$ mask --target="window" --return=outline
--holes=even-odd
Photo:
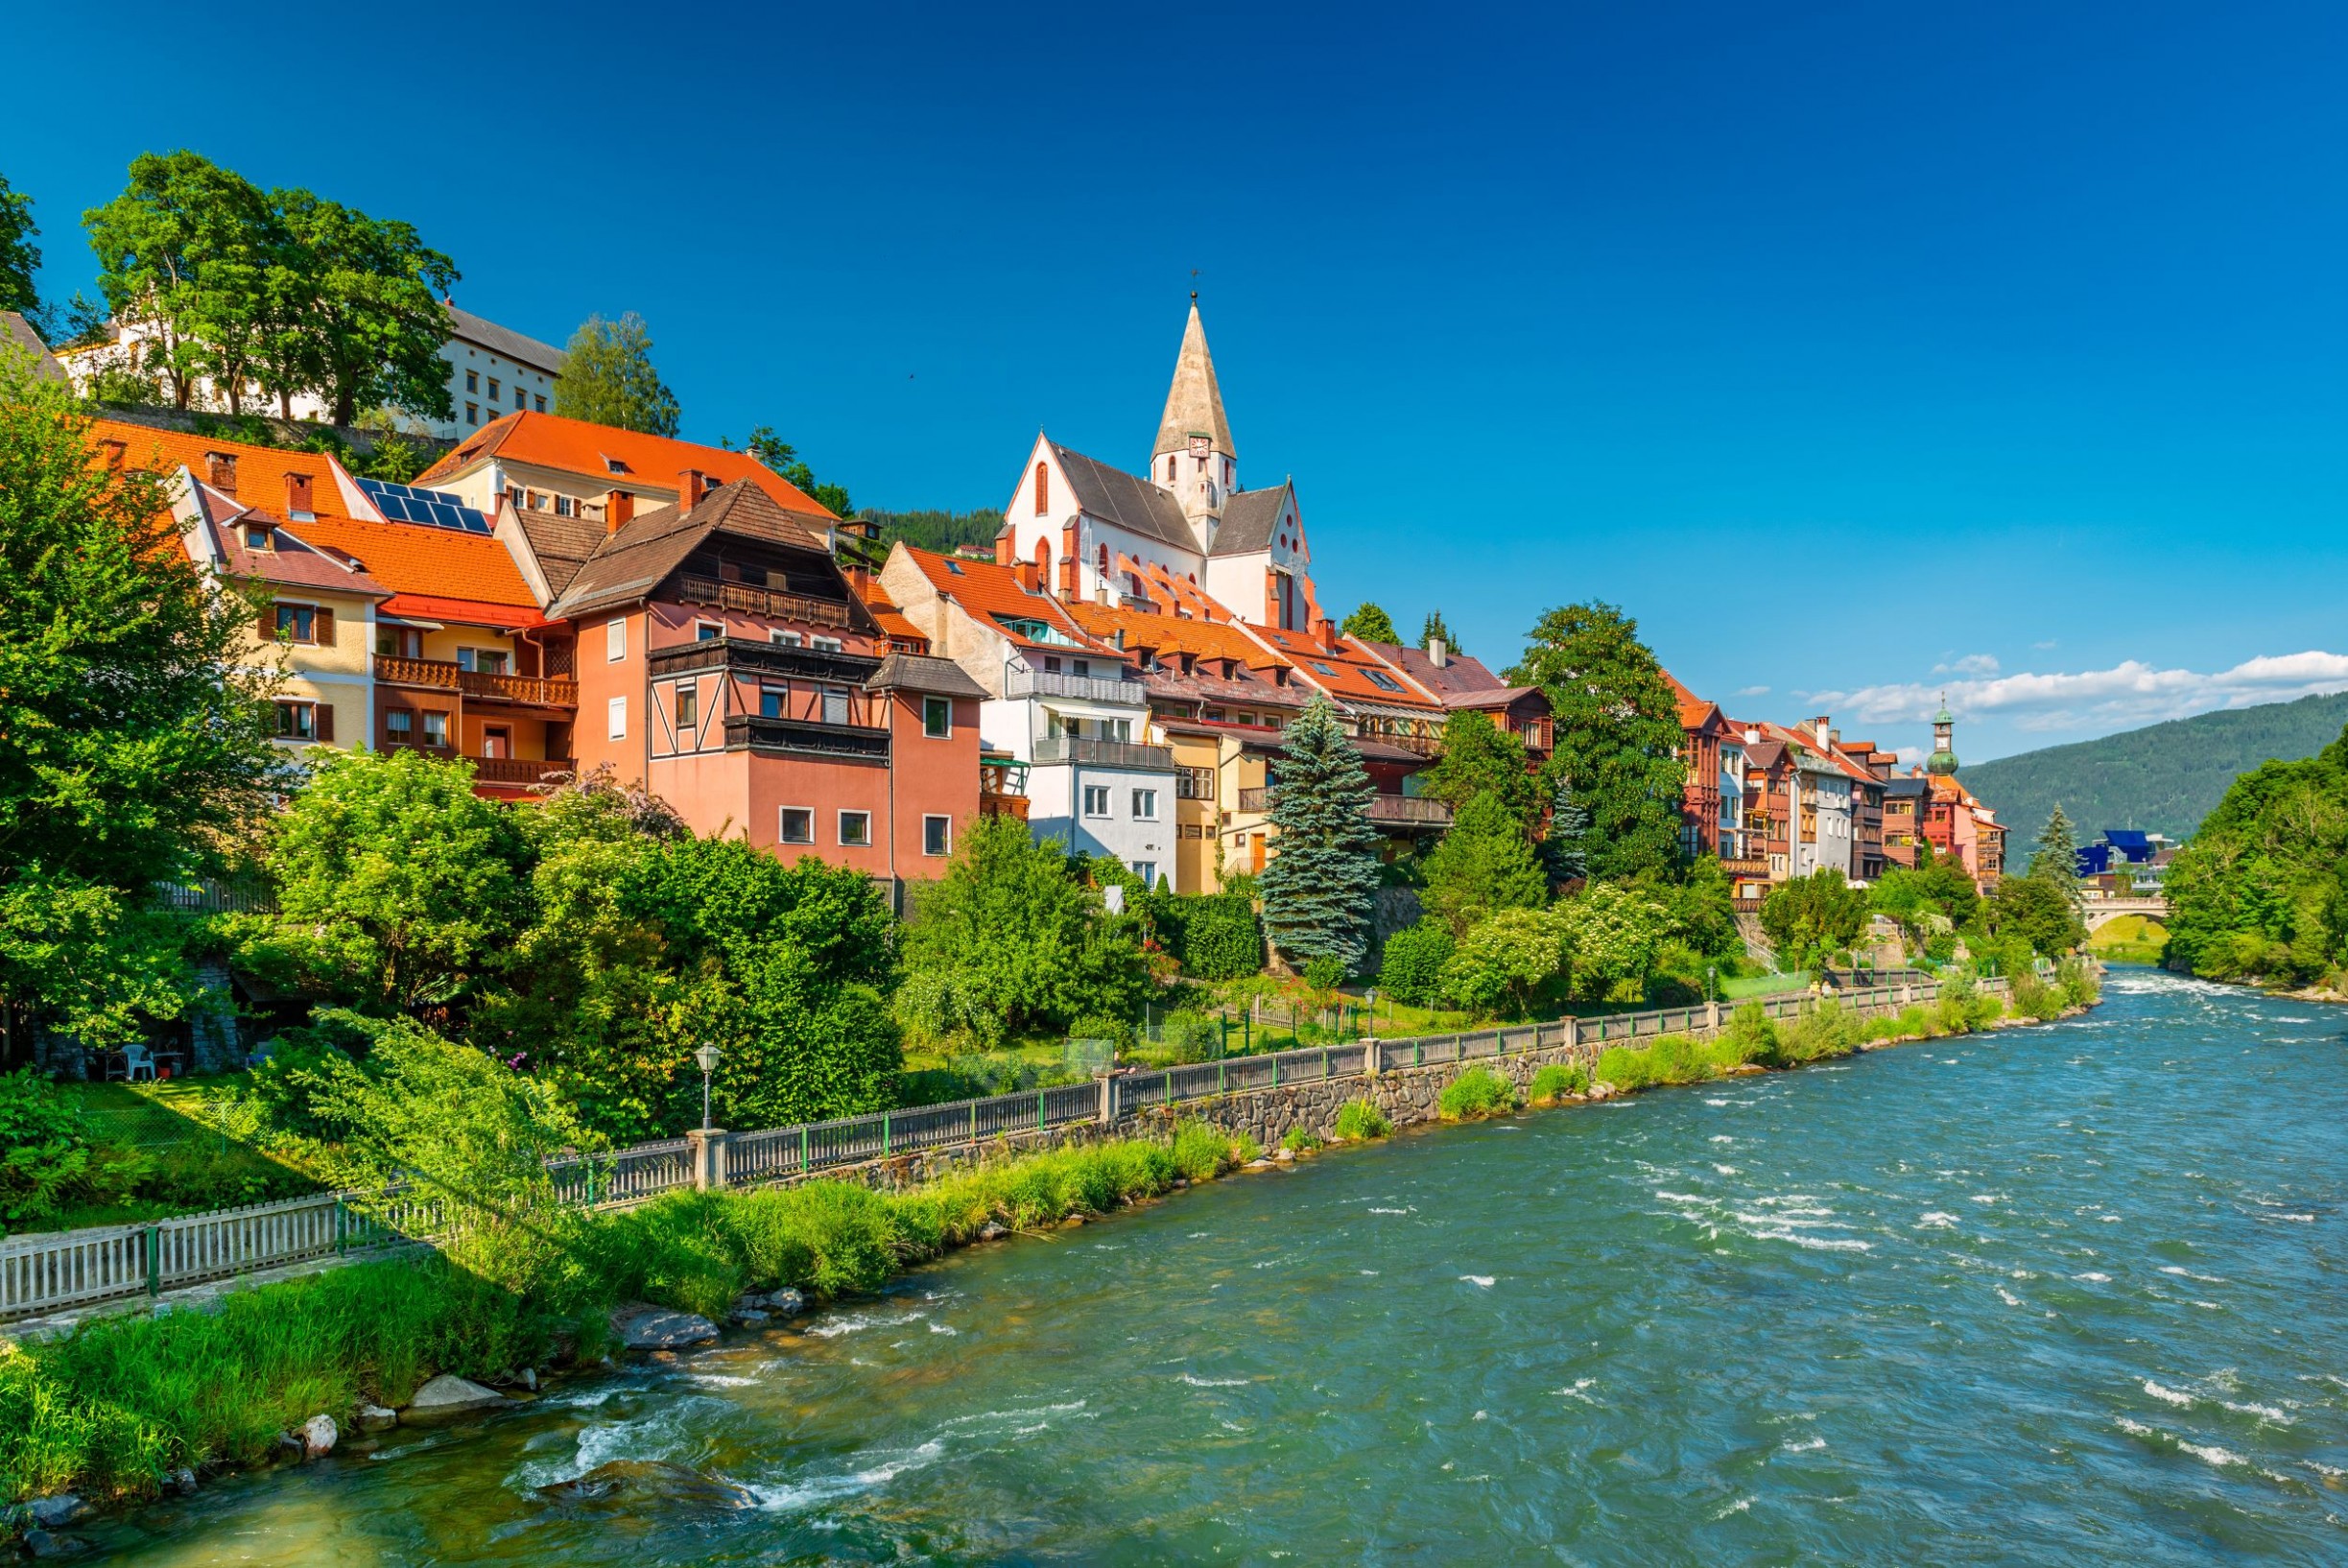
[[[681,684],[675,689],[675,725],[679,733],[697,728],[698,724],[698,685]]]
[[[313,644],[320,641],[320,613],[315,607],[303,606],[278,606],[275,609],[275,629],[277,636],[301,644]]]
[[[923,698],[923,727],[926,738],[949,738],[952,732],[952,703],[950,699],[935,696],[928,696]]]
[[[815,841],[814,810],[810,808],[784,806],[779,811],[779,840],[786,843],[812,844]]]
[[[942,857],[951,853],[951,820],[950,817],[931,815],[923,818],[923,851],[926,856]]]
[[[1039,462],[1034,468],[1034,513],[1040,517],[1049,513],[1049,465]]]
[[[1217,707],[1207,707],[1204,716],[1207,721],[1217,723],[1225,722],[1225,711]]]
[[[444,712],[426,712],[423,716],[423,732],[424,744],[437,748],[446,748],[448,744],[448,714]]]
[[[759,713],[762,718],[780,718],[785,716],[787,693],[786,688],[771,687],[762,687],[759,696]]]
[[[607,704],[607,739],[616,740],[625,739],[627,734],[627,700],[625,696],[616,696],[609,699]]]
[[[524,389],[517,384],[512,391],[512,404],[517,411],[526,408],[527,399]]]
[[[848,847],[869,847],[871,843],[870,829],[870,813],[866,811],[844,811],[839,812],[839,844]]]
[[[1203,767],[1181,767],[1176,770],[1177,798],[1211,800],[1217,798],[1215,770]]]
[[[1134,789],[1131,793],[1132,815],[1134,820],[1146,821],[1155,820],[1157,817],[1157,791],[1153,789]]]
[[[541,394],[534,397],[534,412],[545,413],[547,409],[547,404],[545,396]]]
[[[387,741],[395,744],[410,744],[414,738],[414,712],[404,709],[391,709],[387,711],[385,717]]]
[[[1083,815],[1089,818],[1107,819],[1110,815],[1110,789],[1106,786],[1088,786],[1083,789]]]
[[[311,701],[281,701],[275,703],[276,734],[281,739],[299,741],[317,740],[317,705]]]
[[[501,675],[510,673],[510,651],[465,648],[462,647],[457,650],[457,662],[460,669],[486,674]]]
[[[1157,869],[1154,862],[1137,861],[1132,864],[1132,871],[1144,882],[1146,891],[1154,891],[1157,881]]]
[[[571,496],[557,494],[553,497],[553,511],[557,516],[570,517],[577,514],[577,504]]]
[[[1074,659],[1072,663],[1074,677],[1089,679],[1091,673],[1089,661],[1084,659]]]
[[[839,653],[843,650],[843,642],[839,638],[820,635],[816,635],[811,638],[811,647],[817,651]]]
[[[499,398],[501,393],[499,377],[491,377],[488,381],[487,396],[490,402],[495,403]]]
[[[1325,662],[1317,661],[1312,661],[1312,668],[1318,673],[1326,677],[1336,677],[1338,672]]]
[[[267,551],[273,548],[272,531],[267,525],[248,525],[245,531],[245,545],[249,550]]]
[[[1044,657],[1045,674],[1057,674],[1061,672],[1061,661],[1057,656],[1048,655]]]
[[[478,425],[479,421],[478,404],[468,401],[465,406],[465,413],[467,425]]]
[[[724,635],[724,627],[721,624],[699,621],[695,623],[695,641],[703,642],[723,639]]]
[[[1382,671],[1372,670],[1364,670],[1364,674],[1371,682],[1383,690],[1397,693],[1403,692],[1404,688]]]
[[[614,620],[606,624],[606,662],[616,662],[624,660],[627,655],[627,629],[625,620]]]
[[[512,750],[510,726],[492,725],[484,728],[482,756],[486,759],[504,759],[512,757]]]
[[[771,630],[771,642],[776,645],[791,647],[800,647],[803,641],[801,634],[795,631],[784,630]]]
[[[1166,462],[1166,480],[1170,486],[1177,481],[1177,459],[1175,455],[1168,454]]]
[[[849,723],[849,701],[847,692],[842,688],[826,687],[821,690],[822,722],[828,725],[843,725]]]
[[[465,392],[478,393],[479,389],[479,378],[477,370],[467,369],[465,373]]]

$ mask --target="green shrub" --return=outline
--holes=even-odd
[[[1261,1145],[1250,1132],[1243,1130],[1234,1136],[1229,1143],[1229,1157],[1233,1166],[1245,1166],[1262,1158],[1264,1152]]]
[[[1305,983],[1313,991],[1323,993],[1334,991],[1345,980],[1346,968],[1344,961],[1333,954],[1320,954],[1308,961],[1302,972]]]
[[[1653,1081],[1650,1054],[1647,1050],[1613,1045],[1601,1052],[1594,1068],[1595,1081],[1610,1085],[1619,1092],[1631,1092],[1647,1086]]]
[[[1208,1180],[1219,1175],[1232,1156],[1232,1143],[1228,1136],[1219,1129],[1201,1122],[1187,1120],[1176,1125],[1171,1143],[1171,1152],[1177,1175],[1191,1181]]]
[[[0,1226],[59,1220],[69,1204],[112,1202],[130,1194],[151,1172],[151,1163],[130,1148],[96,1142],[85,1120],[59,1087],[32,1067],[0,1077]]]
[[[1168,1013],[1162,1028],[1161,1044],[1173,1062],[1193,1063],[1217,1059],[1223,1054],[1224,1027],[1221,1019],[1180,1010]]]
[[[1774,1064],[1788,1065],[1849,1054],[1862,1041],[1862,1032],[1859,1016],[1834,999],[1821,999],[1812,1010],[1778,1027]]]
[[[1069,1027],[1068,1034],[1070,1038],[1110,1040],[1120,1052],[1132,1048],[1135,1029],[1129,1021],[1100,1013],[1079,1016]]]
[[[1299,1126],[1292,1128],[1282,1139],[1279,1147],[1293,1153],[1299,1154],[1310,1152],[1322,1147],[1324,1140],[1304,1127]]]
[[[1534,1074],[1528,1089],[1528,1100],[1536,1105],[1552,1105],[1569,1095],[1585,1092],[1587,1087],[1587,1076],[1578,1065],[1563,1063],[1543,1064]]]
[[[2075,956],[2063,960],[2057,971],[2057,981],[2069,1005],[2075,1007],[2091,1007],[2100,1000],[2100,978],[2096,966],[2085,959]]]
[[[1760,1002],[1749,1002],[1734,1010],[1721,1033],[1720,1040],[1733,1051],[1738,1061],[1764,1061],[1772,1059],[1777,1046],[1777,1030]]]
[[[2009,980],[2009,996],[2014,1011],[2023,1016],[2042,1023],[2059,1017],[2068,1005],[2068,995],[2060,984],[2049,984],[2028,969],[2014,973]]]
[[[1198,980],[1212,982],[1239,979],[1256,973],[1262,967],[1264,949],[1262,928],[1248,894],[1226,892],[1179,900],[1180,943],[1178,953],[1185,971]]]
[[[1429,916],[1391,936],[1386,943],[1378,982],[1380,988],[1398,1001],[1414,1006],[1433,1006],[1444,999],[1442,974],[1455,950],[1455,938],[1446,922]]]
[[[1490,1068],[1477,1066],[1468,1068],[1442,1090],[1438,1103],[1439,1114],[1447,1121],[1468,1120],[1506,1114],[1515,1107],[1515,1087],[1506,1077]]]
[[[1391,1130],[1391,1121],[1375,1103],[1365,1098],[1354,1098],[1340,1107],[1334,1123],[1334,1136],[1340,1141],[1361,1141],[1387,1136]]]

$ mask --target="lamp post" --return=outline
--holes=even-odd
[[[711,1044],[704,1044],[694,1051],[694,1058],[703,1077],[704,1083],[702,1130],[706,1131],[711,1129],[711,1077],[721,1058],[721,1049]]]
[[[1709,1005],[1715,998],[1715,983],[1717,979],[1717,965],[1707,965],[1707,976],[1706,998]]]

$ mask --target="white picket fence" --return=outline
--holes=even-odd
[[[1568,1045],[1595,1054],[1609,1045],[1708,1031],[1708,1009],[1679,1007],[1456,1034],[1247,1056],[1032,1091],[727,1136],[718,1153],[720,1179],[735,1186],[773,1181],[932,1149],[990,1142],[1008,1135],[1122,1117],[1148,1109],[1365,1073],[1373,1048],[1384,1070],[1482,1059]],[[396,1187],[381,1193],[331,1193],[166,1220],[0,1239],[0,1321],[246,1274],[321,1258],[364,1253],[444,1235],[462,1206],[447,1198]],[[623,1205],[696,1184],[692,1140],[673,1138],[606,1154],[568,1156],[548,1167],[558,1200],[583,1207]],[[1868,1013],[1937,999],[1938,982],[1920,980],[1842,992],[1840,1003]],[[1814,1004],[1804,995],[1762,999],[1771,1018],[1793,1017]],[[2003,994],[2006,983],[1993,978],[1980,988]]]

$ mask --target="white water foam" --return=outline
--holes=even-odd
[[[2190,1408],[2195,1403],[2194,1396],[2188,1393],[2167,1388],[2147,1378],[2142,1385],[2146,1393],[2179,1408]]]
[[[2161,1272],[2204,1283],[2221,1284],[2230,1282],[2223,1278],[2196,1273],[2175,1265],[2170,1265],[2161,1267]]]
[[[2111,1276],[2106,1273],[2091,1271],[2072,1276],[2076,1280],[2095,1283],[2104,1283],[2110,1281]]]
[[[1371,1207],[1366,1212],[1381,1215],[1406,1215],[1416,1211],[1413,1207],[1397,1208],[1393,1207]]]
[[[1459,1277],[1462,1282],[1472,1283],[1482,1289],[1489,1289],[1494,1285],[1496,1276],[1490,1276],[1471,1274],[1464,1274]]]
[[[1229,1388],[1248,1386],[1253,1380],[1246,1378],[1201,1378],[1186,1371],[1180,1374],[1180,1381],[1195,1388]]]
[[[1928,1211],[1919,1218],[1915,1228],[1952,1228],[1957,1222],[1957,1216],[1941,1211]]]
[[[1783,1451],[1790,1453],[1800,1453],[1824,1449],[1828,1442],[1822,1437],[1814,1437],[1806,1441],[1798,1442],[1788,1440],[1781,1445]]]
[[[926,1313],[913,1313],[890,1317],[853,1313],[810,1325],[805,1332],[811,1336],[827,1339],[859,1332],[871,1327],[901,1327],[926,1319]]]
[[[944,1453],[944,1444],[934,1438],[910,1450],[867,1467],[830,1477],[818,1477],[793,1484],[748,1484],[746,1488],[760,1509],[771,1511],[794,1511],[880,1487],[906,1471],[923,1467]]]

